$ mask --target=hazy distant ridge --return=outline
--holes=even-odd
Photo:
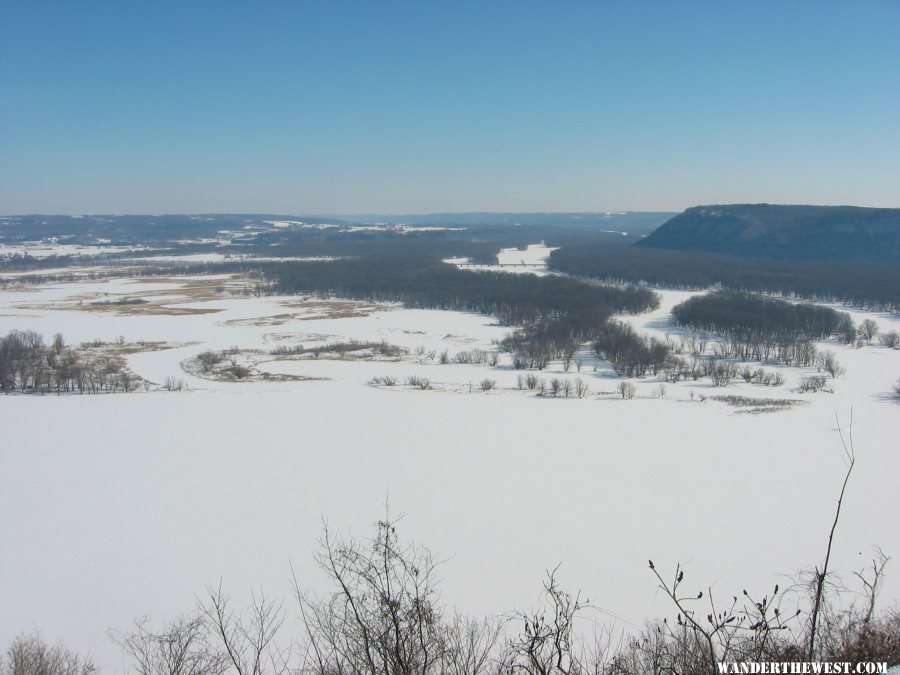
[[[827,259],[900,261],[900,209],[833,206],[739,204],[698,206],[690,208],[666,222],[637,245],[658,248],[718,252],[755,257],[798,259]]]

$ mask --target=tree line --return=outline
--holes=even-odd
[[[444,263],[412,260],[390,256],[273,267],[268,273],[277,279],[272,291],[283,293],[324,293],[369,300],[400,301],[411,307],[478,312],[496,316],[502,325],[517,326],[516,330],[499,343],[501,350],[512,354],[515,367],[543,369],[554,358],[561,358],[568,369],[580,344],[595,338],[603,329],[613,314],[623,312],[638,313],[655,309],[659,302],[658,295],[649,289],[595,285],[567,278],[485,272],[462,271]]]
[[[692,297],[673,308],[672,315],[674,324],[704,333],[714,333],[726,338],[715,343],[716,356],[800,366],[814,366],[819,356],[813,342],[836,336],[850,344],[857,338],[857,328],[849,314],[820,306],[798,303],[791,303],[781,299],[728,291],[721,291]]]
[[[793,296],[819,301],[839,302],[880,311],[898,311],[900,307],[900,265],[888,262],[830,261],[793,261],[752,258],[720,253],[644,248],[621,242],[584,241],[577,246],[563,246],[551,254],[549,262],[552,268],[575,276],[620,282],[643,283],[658,287],[702,289],[718,286],[733,290]]]
[[[848,313],[816,305],[788,302],[781,299],[737,292],[723,291],[694,296],[674,307],[671,313],[676,325],[689,327],[702,332],[714,332],[744,341],[767,341],[776,342],[790,340],[805,342],[826,339],[836,335],[845,336],[852,332],[851,342],[855,339],[856,327]]]
[[[45,343],[42,335],[34,331],[12,330],[0,339],[0,392],[9,393],[16,391],[26,393],[70,393],[93,394],[111,392],[133,392],[143,383],[142,379],[126,367],[122,359],[98,350],[106,345],[100,342],[82,344],[76,347],[68,346],[61,334],[57,333],[49,344]]]
[[[272,265],[265,271],[276,279],[275,291],[285,293],[324,293],[371,300],[400,301],[414,307],[471,311],[497,316],[507,326],[545,318],[563,319],[574,331],[603,321],[616,312],[640,313],[656,308],[660,300],[653,291],[641,288],[593,285],[569,278],[463,271],[441,262],[390,255],[324,262],[308,262],[301,264]]]
[[[515,368],[544,369],[552,359],[561,359],[567,372],[581,344],[596,338],[604,332],[614,313],[639,313],[655,309],[659,304],[658,295],[649,289],[598,285],[563,277],[463,271],[447,264],[392,256],[375,256],[357,259],[272,267],[268,273],[276,279],[273,290],[280,293],[317,292],[370,300],[401,301],[412,307],[479,312],[496,316],[501,324],[518,327],[498,344],[500,350],[511,354]]]

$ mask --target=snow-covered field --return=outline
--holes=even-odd
[[[546,246],[542,241],[540,244],[531,244],[524,250],[514,248],[502,249],[498,255],[498,265],[544,265],[549,256],[555,248]]]
[[[116,260],[117,264],[125,263],[136,264],[151,262],[205,263],[235,262],[242,261],[265,262],[289,262],[332,261],[339,258],[332,256],[307,256],[303,257],[295,256],[258,256],[246,254],[226,254],[211,252],[213,253],[181,254],[146,256],[135,258],[128,258]]]
[[[98,338],[182,343],[189,346],[130,355],[129,366],[154,383],[174,375],[189,383],[191,391],[82,396],[0,396],[0,575],[4,610],[0,616],[0,644],[32,627],[77,649],[89,649],[107,670],[120,668],[120,653],[105,634],[144,613],[159,621],[192,609],[195,595],[221,579],[238,602],[260,585],[270,594],[288,596],[291,560],[303,585],[322,587],[311,557],[325,517],[333,528],[365,537],[383,509],[386,494],[402,518],[400,534],[425,543],[447,561],[441,570],[446,603],[474,613],[497,614],[536,601],[545,570],[562,563],[558,577],[628,628],[638,630],[646,617],[672,614],[646,566],[649,557],[664,571],[683,563],[688,586],[728,599],[745,588],[762,594],[821,561],[844,469],[835,416],[846,430],[852,407],[857,461],[836,535],[833,565],[852,586],[852,572],[868,564],[873,544],[900,556],[900,407],[887,393],[900,374],[900,350],[828,344],[847,371],[830,393],[800,394],[795,388],[800,369],[784,369],[785,387],[736,384],[723,390],[705,381],[668,385],[665,398],[653,398],[659,380],[637,380],[637,399],[615,398],[616,378],[585,350],[580,374],[594,393],[584,400],[542,398],[516,389],[516,376],[505,355],[499,366],[439,364],[427,352],[487,349],[507,331],[482,315],[292,297],[240,298],[211,290],[237,287],[240,282],[222,274],[200,293],[190,279],[89,281],[0,292],[0,335],[14,328],[64,334],[69,343]],[[383,340],[412,350],[402,361],[272,360],[260,365],[264,371],[330,378],[303,382],[219,382],[187,375],[179,364],[203,350],[322,344],[340,339]],[[775,413],[752,415],[700,396],[724,394],[800,399],[808,403]],[[679,335],[668,319],[669,309],[691,293],[666,290],[660,310],[628,320],[647,333]],[[433,392],[367,386],[372,376],[417,374],[436,383]],[[882,598],[890,604],[900,598],[900,571],[889,567]],[[96,308],[91,298],[143,297],[148,305]],[[856,321],[874,317],[883,331],[900,328],[898,317],[851,312]],[[496,379],[499,389],[483,394],[477,384],[484,378]],[[212,312],[165,314],[165,307]],[[564,376],[558,363],[543,377]]]
[[[132,247],[118,246],[90,246],[70,244],[63,244],[56,242],[27,242],[19,244],[0,244],[0,257],[7,257],[15,255],[27,255],[33,258],[40,259],[52,256],[93,256],[111,254],[118,254],[140,250],[141,246]]]
[[[546,265],[550,255],[557,248],[549,247],[542,243],[529,245],[524,249],[510,248],[502,249],[497,255],[497,265],[473,265],[469,258],[447,258],[443,262],[456,265],[461,268],[476,271],[496,271],[512,273],[529,273],[541,276],[551,273]]]

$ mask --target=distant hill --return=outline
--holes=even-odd
[[[670,212],[607,211],[601,212],[473,212],[418,214],[365,214],[332,216],[353,222],[384,222],[423,225],[456,226],[524,225],[537,226],[560,226],[569,228],[604,229],[627,232],[633,234],[648,234],[675,214]]]
[[[727,253],[742,256],[784,259],[878,260],[900,262],[900,209],[828,206],[750,204],[697,206],[690,208],[666,222],[636,245],[643,247]]]
[[[72,244],[95,244],[99,241],[116,244],[130,244],[200,238],[216,238],[225,230],[234,232],[251,229],[273,229],[275,222],[327,224],[348,228],[354,225],[380,223],[449,227],[490,228],[497,226],[508,228],[527,227],[552,228],[571,232],[628,234],[634,237],[648,234],[676,214],[671,212],[509,213],[477,213],[473,212],[393,215],[377,214],[341,216],[327,215],[223,214],[117,215],[20,215],[0,216],[0,243],[12,244],[55,237]],[[548,234],[541,231],[535,241]]]

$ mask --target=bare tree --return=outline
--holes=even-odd
[[[227,671],[229,663],[228,657],[218,649],[211,634],[212,626],[201,612],[191,616],[181,616],[156,632],[149,629],[147,616],[135,620],[133,629],[127,632],[110,631],[110,638],[122,648],[137,673],[141,675],[221,675]]]
[[[819,355],[817,361],[818,368],[827,372],[834,378],[844,374],[845,370],[838,362],[836,357],[833,351],[828,350],[822,354]]]
[[[59,644],[51,646],[36,632],[29,635],[21,635],[15,638],[7,650],[4,658],[0,658],[0,674],[5,675],[93,675],[99,671],[88,656],[81,656]]]
[[[675,653],[678,667],[662,668],[662,672],[701,672],[717,673],[717,662],[722,661],[757,661],[763,659],[773,647],[777,649],[776,640],[801,613],[799,609],[792,613],[784,613],[780,606],[780,586],[776,584],[772,592],[760,598],[752,595],[744,589],[740,597],[734,596],[729,604],[718,606],[709,587],[706,592],[688,593],[681,590],[685,576],[684,569],[678,564],[671,582],[665,581],[651,560],[648,564],[659,582],[659,587],[675,605],[678,611],[675,626],[665,621],[659,628],[661,635],[676,649],[667,651],[670,657]],[[702,602],[709,603],[705,614],[694,606]]]
[[[863,570],[854,573],[863,585],[866,602],[866,610],[864,616],[863,622],[867,624],[871,622],[874,616],[876,600],[882,584],[884,576],[884,570],[890,559],[880,548],[876,547],[875,551],[871,564],[871,576],[869,576],[869,570]]]
[[[873,340],[878,333],[878,325],[873,319],[866,319],[860,323],[857,329],[859,337],[868,344]]]
[[[513,615],[511,621],[522,626],[521,632],[511,638],[508,645],[507,668],[508,673],[524,673],[528,675],[573,675],[587,671],[586,662],[591,660],[585,658],[575,630],[575,622],[577,615],[589,605],[577,594],[573,595],[561,588],[556,578],[557,568],[548,572],[544,585],[544,606],[530,612],[518,612]]]
[[[574,382],[574,388],[575,394],[579,399],[583,399],[590,394],[590,390],[587,384],[579,377],[577,377]]]
[[[562,381],[558,378],[552,378],[549,383],[551,395],[554,397],[557,397],[561,391],[563,387]]]
[[[306,659],[311,670],[320,675],[339,673],[395,675],[422,675],[444,672],[447,650],[440,610],[434,556],[425,548],[400,542],[396,532],[396,521],[388,514],[376,524],[376,535],[369,541],[336,539],[326,525],[315,560],[333,584],[334,591],[324,599],[314,599],[294,581],[296,595],[308,645]],[[478,645],[486,638],[481,636],[472,647],[473,652],[482,653]]]
[[[502,657],[496,653],[503,632],[504,622],[497,620],[479,620],[456,614],[444,629],[444,636],[446,643],[442,665],[442,672],[448,675],[480,675],[488,673],[500,673],[504,663]]]
[[[620,395],[623,399],[633,399],[636,392],[636,388],[634,384],[630,382],[622,381],[617,386],[617,390]]]
[[[855,464],[855,452],[853,442],[853,416],[851,411],[848,429],[848,434],[846,440],[837,418],[837,429],[847,464],[847,469],[838,498],[834,517],[828,539],[825,557],[821,570],[816,566],[814,573],[814,579],[815,587],[812,612],[810,618],[811,623],[807,654],[808,660],[813,660],[817,635],[817,623],[824,596],[824,592],[835,532],[840,516],[844,496],[848,482]]]
[[[286,618],[281,604],[260,593],[251,592],[251,606],[245,615],[230,609],[230,598],[223,593],[221,582],[218,587],[207,587],[207,598],[200,603],[201,612],[210,623],[229,665],[239,675],[283,675],[288,672],[289,650],[281,649],[274,640]]]

